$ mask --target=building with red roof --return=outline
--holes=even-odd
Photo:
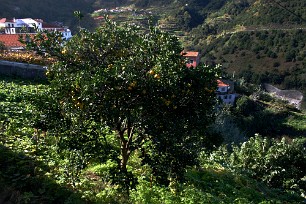
[[[67,40],[72,37],[71,31],[68,28],[61,25],[49,24],[45,23],[42,19],[35,19],[29,18],[17,19],[13,18],[13,19],[2,18],[1,20],[0,18],[0,30],[2,27],[2,34],[3,32],[8,35],[13,35],[27,33],[34,34],[38,32],[36,31],[45,31],[43,30],[52,31],[57,31],[62,33],[63,37],[63,39]],[[2,36],[2,39],[5,38],[5,42],[9,42],[16,38],[15,36],[7,37]]]
[[[234,91],[234,83],[231,81],[222,79],[218,79],[217,81],[217,85],[218,87],[216,91],[217,97],[224,103],[233,105],[235,102],[236,97],[236,93]],[[181,55],[187,59],[186,67],[190,68],[199,66],[200,60],[200,56],[199,52],[191,51],[185,51],[181,52]]]
[[[185,57],[187,61],[186,65],[188,68],[195,67],[200,63],[200,56],[199,52],[191,51],[184,51],[180,54],[184,57]]]
[[[231,81],[222,79],[218,79],[217,81],[217,85],[218,87],[216,93],[217,91],[217,97],[224,103],[233,105],[235,101],[236,97],[236,93],[234,91],[234,83]]]
[[[19,35],[17,34],[9,34],[11,35],[5,34],[0,34],[0,42],[3,42],[6,48],[13,49],[24,49],[24,43],[23,45],[20,41],[19,43]]]
[[[19,41],[20,39],[20,37],[25,37],[25,34],[0,34],[0,42],[3,42],[6,48],[10,49],[11,50],[20,50],[25,48],[25,45]],[[36,35],[34,34],[29,34],[30,37]]]

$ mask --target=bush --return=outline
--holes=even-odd
[[[258,110],[258,105],[252,100],[248,97],[247,96],[243,96],[239,98],[236,103],[236,108],[237,112],[245,116],[247,116],[254,112]]]
[[[225,148],[220,148],[218,152],[210,153],[210,159],[212,158],[224,167],[231,168],[236,171],[243,172],[248,174],[257,180],[266,182],[269,185],[276,188],[282,188],[288,190],[292,190],[298,193],[305,193],[306,189],[306,156],[305,139],[295,139],[290,142],[286,141],[284,137],[281,141],[264,138],[256,134],[255,137],[250,138],[247,142],[245,142],[240,146],[232,146],[230,151]]]

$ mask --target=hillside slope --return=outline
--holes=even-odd
[[[231,76],[242,77],[249,82],[256,83],[272,83],[277,85],[282,88],[293,89],[299,89],[305,91],[306,67],[306,49],[305,45],[306,41],[305,35],[306,29],[306,0],[280,1],[268,0],[270,1],[254,0],[232,0],[226,2],[220,9],[209,14],[202,25],[192,29],[185,40],[185,44],[188,49],[195,49],[201,51],[202,55],[202,61],[210,63],[220,63],[224,65],[224,71]]]
[[[277,84],[284,88],[291,88],[304,89],[306,85],[305,37],[306,23],[306,0],[183,0],[116,0],[112,1],[104,0],[68,0],[64,1],[56,0],[32,0],[26,1],[18,0],[14,1],[2,0],[0,11],[0,17],[17,18],[30,17],[35,18],[41,18],[48,22],[60,21],[69,26],[74,30],[77,30],[78,21],[73,15],[73,11],[79,10],[86,16],[81,22],[81,27],[92,28],[96,26],[90,14],[99,9],[129,6],[136,10],[144,10],[155,15],[159,26],[164,29],[180,36],[186,49],[200,51],[202,55],[202,61],[212,63],[219,63],[223,64],[227,73],[231,75],[235,72],[236,76],[243,77],[248,81],[255,83],[267,82]],[[132,11],[124,17],[120,16],[118,19],[130,22]],[[147,22],[148,18],[143,18],[139,16],[135,16],[143,22]]]

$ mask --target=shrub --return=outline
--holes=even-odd
[[[306,189],[306,156],[305,139],[295,139],[290,142],[284,138],[280,141],[272,139],[264,138],[258,135],[254,135],[256,136],[251,138],[240,146],[235,145],[231,146],[231,151],[225,148],[220,148],[219,151],[210,154],[210,159],[212,158],[224,167],[231,168],[236,171],[242,172],[246,173],[260,181],[264,181],[272,187],[281,188],[288,190],[292,190],[299,193],[304,193]]]
[[[252,100],[250,98],[246,96],[243,96],[239,98],[236,103],[236,108],[237,112],[245,116],[247,116],[254,112],[258,110],[258,105]]]

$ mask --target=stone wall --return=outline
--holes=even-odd
[[[15,77],[21,78],[24,79],[43,80],[46,80],[46,78],[45,74],[47,67],[43,66],[30,64],[24,63],[13,62],[5,61],[1,61],[0,59],[0,75]]]

